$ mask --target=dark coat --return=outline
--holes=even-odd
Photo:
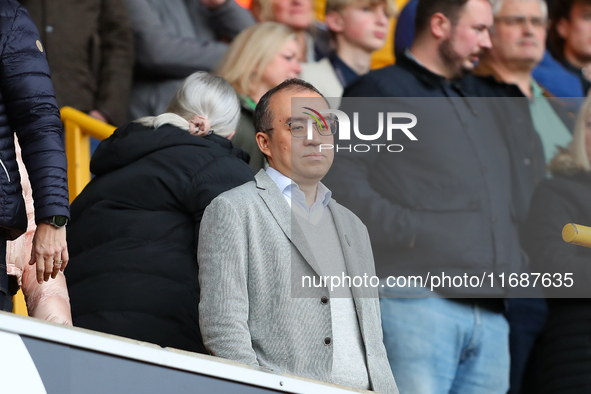
[[[414,130],[419,141],[410,141],[399,133],[403,141],[404,151],[400,153],[360,154],[338,154],[325,182],[332,190],[336,199],[356,213],[368,227],[376,260],[378,276],[441,272],[473,275],[519,271],[527,259],[519,246],[515,194],[510,182],[517,155],[528,155],[534,153],[512,146],[505,133],[498,132],[506,127],[504,106],[497,102],[491,111],[483,100],[467,100],[466,97],[503,96],[509,95],[496,85],[487,86],[471,76],[459,81],[448,81],[424,68],[406,56],[400,56],[397,65],[370,72],[346,89],[344,97],[406,97],[411,99],[391,99],[381,111],[411,112],[417,116],[418,122]],[[531,122],[525,101],[526,114],[512,120],[518,124]],[[489,295],[503,295],[504,291],[497,284],[494,289],[486,289]],[[366,99],[358,103],[366,102],[375,113],[380,102]],[[482,289],[464,289],[466,296],[471,290],[482,294]],[[531,190],[536,180],[529,172]],[[451,295],[463,289],[452,289]]]
[[[591,290],[588,285],[591,275],[591,249],[570,245],[562,240],[561,233],[564,226],[568,223],[577,223],[583,225],[591,225],[591,174],[575,168],[573,159],[567,150],[563,150],[558,156],[554,158],[549,167],[554,177],[541,182],[537,188],[533,197],[529,214],[527,219],[525,245],[532,259],[532,265],[536,272],[557,273],[573,273],[574,286],[570,287],[567,292],[564,287],[551,287],[544,290],[550,296],[591,297]]]
[[[569,244],[563,241],[561,235],[562,228],[568,223],[591,225],[591,173],[578,173],[573,175],[555,174],[554,178],[542,181],[535,192],[527,222],[526,247],[532,261],[532,271],[543,273],[557,274],[571,273],[574,283],[573,292],[564,293],[565,288],[543,288],[549,297],[579,297],[578,299],[570,298],[556,298],[548,299],[549,317],[535,353],[532,357],[534,361],[532,374],[535,385],[530,392],[541,393],[588,393],[591,386],[591,307],[589,282],[591,281],[591,249]]]
[[[229,0],[214,9],[208,9],[200,0],[124,0],[129,10],[135,39],[136,57],[136,64],[131,96],[130,111],[133,119],[164,113],[171,100],[182,84],[185,78],[197,71],[213,71],[229,47],[228,43],[243,30],[257,23],[250,11],[242,7],[233,0]]]
[[[536,81],[541,88],[544,97],[550,99],[548,102],[554,110],[556,114],[562,121],[567,129],[572,133],[574,132],[575,122],[575,115],[569,107],[569,103],[566,102],[552,94],[546,87]],[[487,60],[481,60],[474,71],[474,75],[478,76],[482,80],[490,80],[491,76],[499,85],[516,86],[507,84],[503,81],[501,77],[494,69]],[[514,90],[515,97],[526,97],[520,89]]]
[[[204,209],[219,194],[254,179],[247,164],[240,158],[242,151],[235,149],[228,140],[214,135],[202,139],[168,124],[156,129],[133,123],[116,130],[114,134],[100,144],[91,161],[91,170],[96,176],[72,204],[72,224],[67,228],[71,259],[67,271],[74,325],[171,347],[204,353],[198,322],[199,286],[196,254],[199,228]]]
[[[21,4],[26,7],[41,33],[41,40],[45,47],[59,107],[70,106],[87,113],[92,110],[98,110],[113,124],[119,126],[127,121],[129,98],[134,60],[133,51],[133,35],[125,1],[120,0],[20,0]]]
[[[516,207],[516,213],[520,226],[523,227],[529,208],[529,204],[537,183],[546,177],[546,160],[540,136],[536,131],[532,120],[523,119],[523,115],[530,115],[528,100],[521,90],[516,85],[504,83],[487,61],[481,61],[474,71],[480,86],[480,93],[484,89],[490,91],[492,96],[496,95],[523,98],[521,99],[508,99],[503,106],[505,124],[502,129],[512,156],[513,185],[514,203]],[[567,103],[555,98],[548,101],[568,129],[572,133],[574,129],[574,114],[569,111]],[[552,99],[553,95],[543,87],[544,96]]]
[[[235,146],[247,152],[250,157],[249,165],[256,174],[260,169],[264,168],[265,160],[265,156],[260,150],[256,141],[256,133],[253,122],[254,110],[246,101],[242,95],[239,95],[241,106],[241,113],[235,136],[233,137],[232,141]]]
[[[56,215],[69,216],[69,206],[67,182],[67,166],[62,139],[63,129],[49,74],[49,70],[37,30],[27,12],[16,0],[0,1],[0,199],[0,228],[4,229],[8,238],[13,238],[25,232],[27,227],[27,219],[14,147],[14,134],[17,134],[22,150],[22,157],[28,171],[33,191],[36,220]]]

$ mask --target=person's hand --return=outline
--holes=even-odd
[[[108,121],[107,119],[100,111],[96,110],[91,110],[88,115],[103,122],[108,123]]]
[[[31,258],[29,262],[30,266],[36,264],[37,280],[40,284],[44,281],[48,281],[50,277],[55,278],[59,271],[63,271],[66,267],[69,260],[66,238],[66,227],[59,228],[47,223],[39,223],[35,232],[32,244],[32,249]]]
[[[227,0],[201,0],[201,3],[206,7],[210,9],[214,9],[224,4]]]

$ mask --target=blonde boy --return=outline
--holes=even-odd
[[[370,70],[372,53],[383,47],[387,39],[390,18],[394,16],[396,8],[393,0],[327,0],[325,12],[325,21],[336,49],[327,57],[316,63],[303,64],[300,78],[312,83],[325,97],[341,97],[345,87],[357,78]]]

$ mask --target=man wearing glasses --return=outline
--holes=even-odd
[[[313,86],[301,80],[290,79],[266,93],[257,105],[254,118],[258,146],[268,159],[269,167],[256,175],[255,180],[218,196],[205,211],[201,225],[198,255],[201,298],[199,309],[200,328],[205,346],[213,355],[248,364],[361,389],[369,389],[382,393],[399,393],[390,369],[383,341],[377,289],[368,284],[339,286],[334,279],[374,277],[375,271],[369,238],[366,228],[354,214],[331,199],[331,192],[320,182],[333,163],[334,151],[320,148],[321,144],[332,145],[337,125],[331,118],[310,122],[312,113],[329,108],[326,100]]]
[[[534,88],[532,80],[532,71],[539,63],[544,55],[547,23],[547,7],[544,0],[493,0],[494,24],[490,31],[492,48],[488,48],[481,60],[479,67],[485,62],[488,69],[492,69],[499,80],[516,84],[525,96],[532,97],[534,93]]]
[[[572,138],[571,129],[574,125],[573,119],[569,116],[563,101],[554,98],[532,78],[532,71],[542,60],[545,50],[548,9],[544,0],[493,0],[494,25],[490,32],[492,48],[487,49],[474,73],[475,75],[486,76],[492,75],[500,82],[516,85],[522,95],[528,97],[529,107],[533,124],[541,140],[547,165],[553,159],[559,148],[568,146]],[[509,299],[506,315],[510,326],[511,378],[510,393],[520,393],[522,377],[532,348],[543,327],[547,313],[546,303],[540,293],[540,298]],[[526,211],[519,217],[522,224]]]

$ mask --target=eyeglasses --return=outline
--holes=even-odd
[[[521,15],[516,15],[512,16],[500,16],[495,18],[495,21],[499,21],[503,23],[508,26],[518,26],[522,28],[526,27],[528,21],[533,27],[541,29],[545,29],[548,27],[548,23],[547,18],[541,17],[528,17]]]
[[[315,120],[310,119],[313,129],[317,132],[322,136],[329,136],[333,135],[337,132],[338,128],[338,120],[330,118],[326,119],[321,119],[319,123]],[[307,137],[308,131],[308,119],[295,119],[290,122],[284,124],[288,126],[293,137],[298,138],[303,138]],[[275,128],[271,128],[266,130],[267,131],[273,130]]]

